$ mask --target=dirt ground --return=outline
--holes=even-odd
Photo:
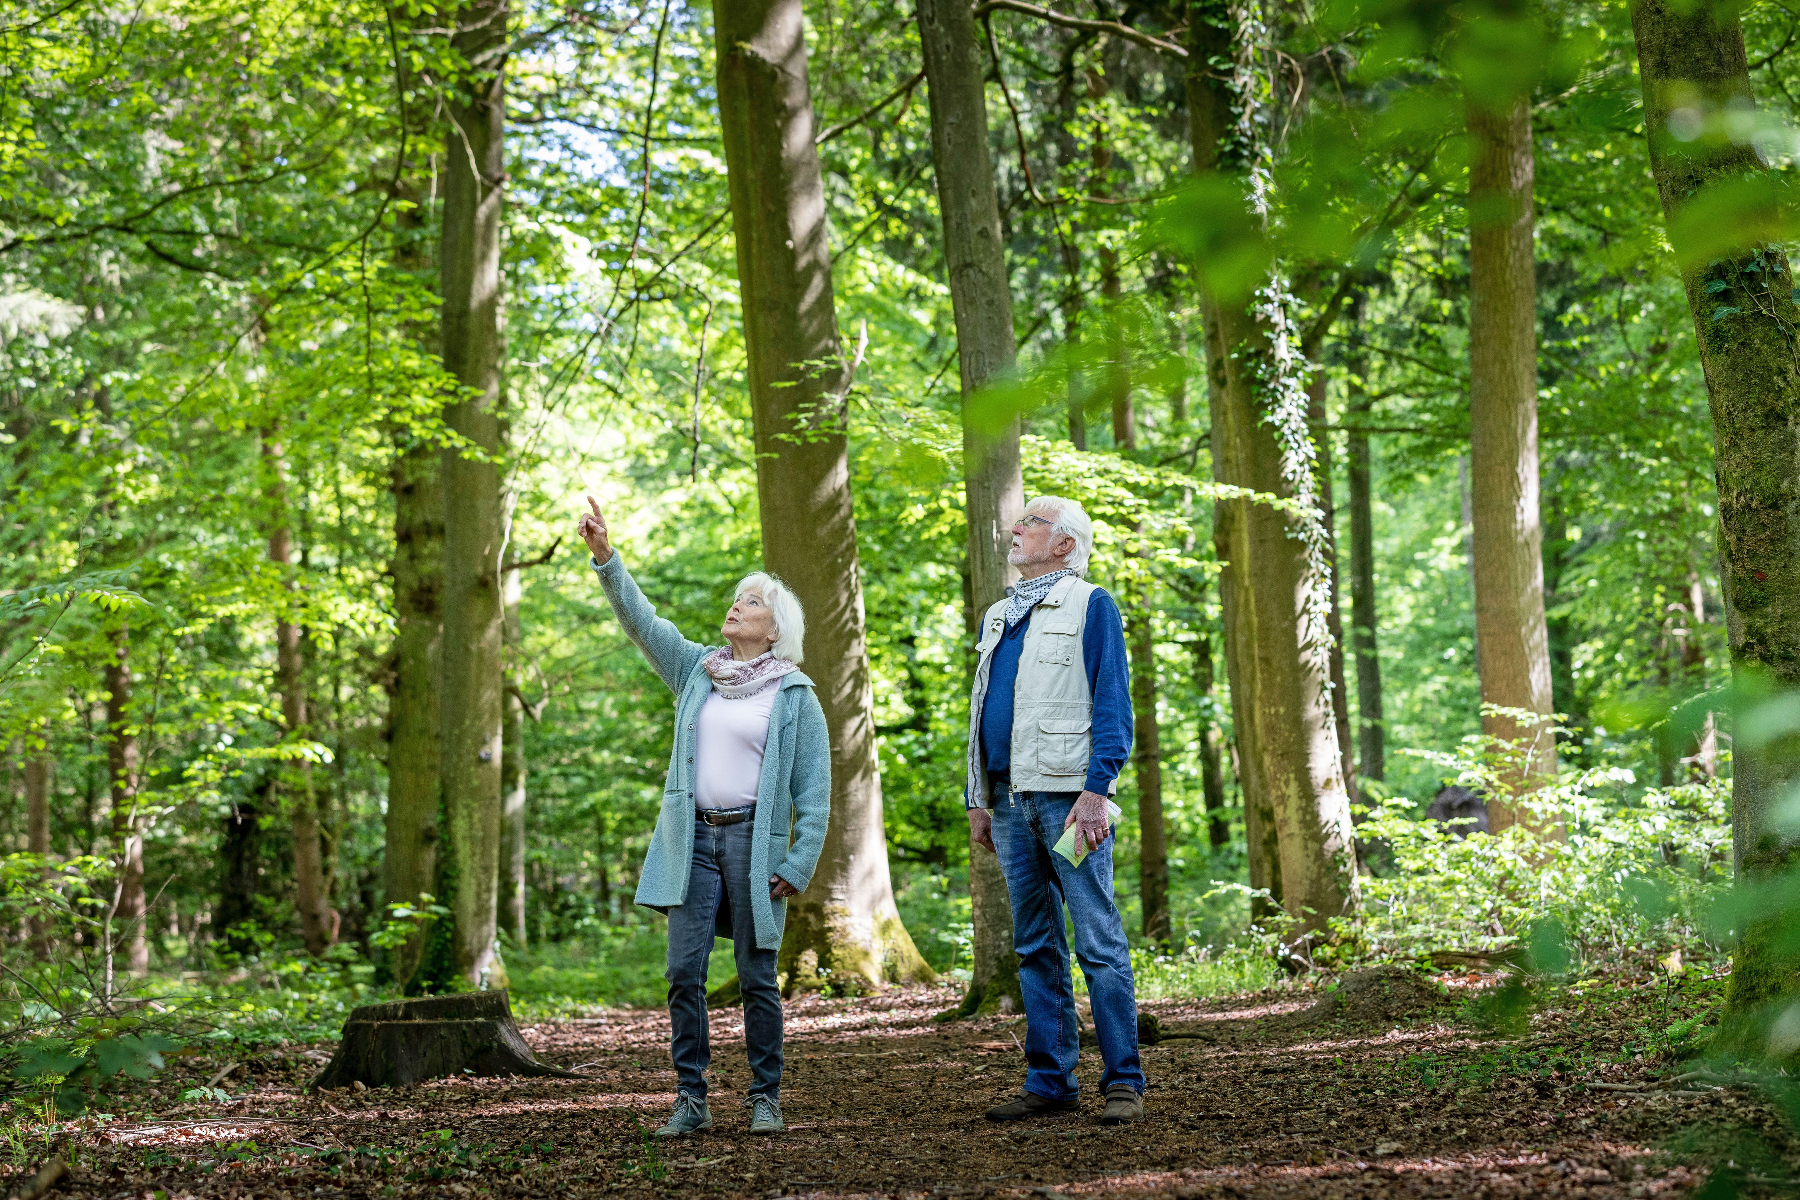
[[[1016,1093],[1023,1071],[1017,1018],[932,1023],[958,996],[952,988],[910,988],[858,1000],[804,999],[788,1006],[785,1136],[750,1138],[743,1098],[749,1078],[738,1009],[714,1012],[714,1131],[669,1144],[648,1138],[674,1101],[664,1013],[621,1009],[595,1018],[525,1026],[525,1035],[546,1061],[584,1070],[577,1080],[456,1079],[399,1090],[302,1092],[333,1047],[283,1049],[243,1061],[222,1083],[244,1091],[227,1102],[172,1106],[164,1099],[203,1082],[229,1060],[180,1059],[143,1098],[158,1119],[88,1120],[64,1142],[73,1170],[61,1193],[100,1197],[580,1196],[584,1195],[1134,1197],[1512,1196],[1523,1193],[1632,1197],[1682,1195],[1700,1181],[1695,1132],[1760,1126],[1780,1144],[1779,1122],[1745,1093],[1698,1084],[1643,1093],[1614,1089],[1647,1079],[1650,1068],[1624,1049],[1644,1026],[1654,996],[1541,1014],[1522,1038],[1477,1035],[1452,1020],[1456,993],[1433,1011],[1400,1018],[1363,995],[1307,1011],[1315,997],[1285,993],[1146,1006],[1177,1039],[1142,1050],[1149,1086],[1144,1124],[1109,1128],[1098,1125],[1098,1052],[1082,1050],[1082,1114],[1000,1126],[982,1120],[983,1109]]]

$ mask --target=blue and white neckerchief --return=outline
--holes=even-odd
[[[1009,628],[1025,617],[1037,604],[1043,600],[1054,585],[1064,577],[1074,573],[1067,568],[1023,581],[1013,587],[1009,593],[1008,603],[1004,615]]]

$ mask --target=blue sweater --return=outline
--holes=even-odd
[[[1133,725],[1128,664],[1121,617],[1113,599],[1101,588],[1091,594],[1083,635],[1083,658],[1092,699],[1091,756],[1083,790],[1105,795],[1131,753]],[[1030,613],[1007,627],[993,653],[981,721],[983,759],[991,776],[1009,771],[1016,677]]]

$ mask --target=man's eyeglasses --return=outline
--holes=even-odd
[[[1053,525],[1053,522],[1038,516],[1033,515],[1021,519],[1017,524],[1022,527],[1028,528],[1034,525],[1043,525],[1048,526]]]

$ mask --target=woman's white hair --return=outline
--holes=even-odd
[[[1092,522],[1079,503],[1070,499],[1054,496],[1039,496],[1030,500],[1026,507],[1026,515],[1035,515],[1051,520],[1053,535],[1072,537],[1077,545],[1065,558],[1065,567],[1079,577],[1085,577],[1093,546]]]
[[[802,605],[786,584],[776,577],[764,572],[755,572],[742,579],[734,593],[734,599],[748,591],[754,591],[771,611],[778,636],[771,650],[775,657],[798,663],[803,662],[803,645],[805,630],[805,619]]]

